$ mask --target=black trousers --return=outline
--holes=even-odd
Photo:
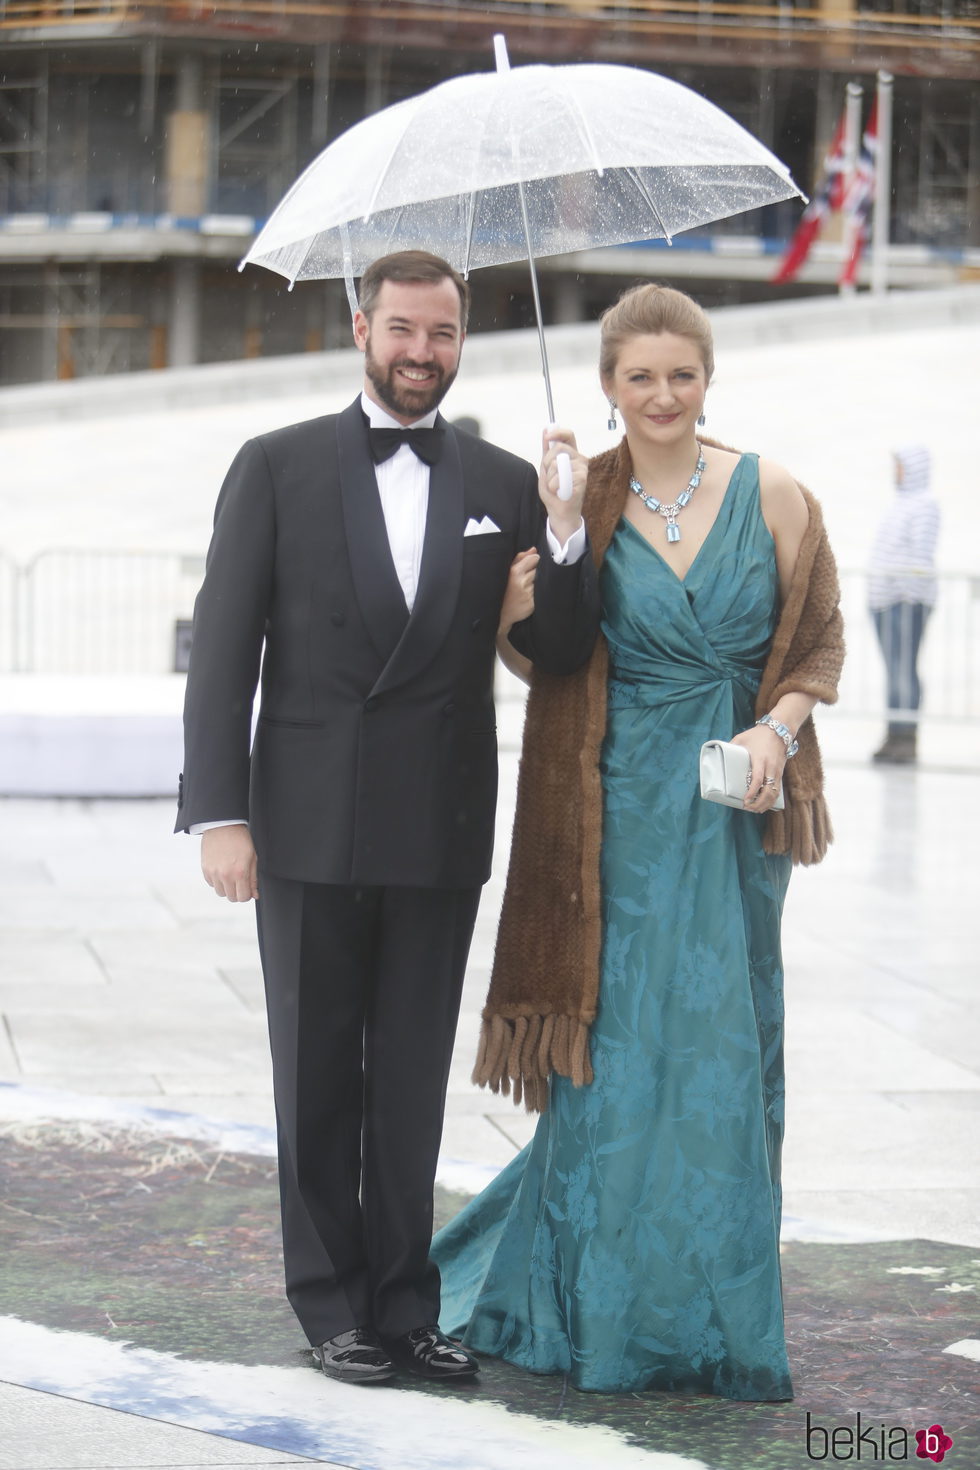
[[[260,872],[257,917],[271,1040],[279,1149],[279,1172],[287,1297],[313,1345],[354,1327],[368,1325],[393,1336],[439,1319],[439,1276],[428,1255],[432,1231],[432,1195],[462,983],[481,890],[370,888],[301,883]]]

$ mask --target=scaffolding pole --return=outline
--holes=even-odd
[[[847,84],[845,118],[843,198],[847,200],[853,188],[857,169],[863,90],[859,84],[852,82]],[[855,246],[858,222],[853,211],[847,211],[844,216],[842,235],[843,242],[842,271],[851,257]],[[852,296],[856,290],[856,283],[842,281],[839,285],[839,295]]]

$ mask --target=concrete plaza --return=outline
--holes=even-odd
[[[980,817],[980,769],[875,769],[853,745],[856,733],[830,719],[827,732],[828,780],[838,838],[824,866],[794,874],[786,915],[788,1128],[785,1158],[785,1238],[815,1240],[927,1239],[980,1247],[980,1165],[973,1147],[980,1101],[980,1025],[975,1006],[979,861],[974,836]],[[0,805],[0,1002],[5,1024],[0,1051],[1,1119],[84,1118],[137,1122],[147,1109],[168,1111],[156,1124],[178,1136],[210,1118],[231,1147],[271,1146],[270,1073],[251,910],[217,901],[197,872],[196,842],[169,837],[170,803],[7,800]],[[294,1457],[75,1399],[39,1394],[14,1360],[3,1363],[1,1465],[9,1469],[287,1464]],[[470,967],[450,1091],[441,1176],[450,1185],[476,1186],[527,1140],[533,1123],[509,1102],[474,1090],[468,1081],[500,894],[499,872],[484,898]],[[516,761],[513,744],[504,753],[499,852],[505,854]],[[668,1466],[674,1457],[647,1456],[634,1463]]]

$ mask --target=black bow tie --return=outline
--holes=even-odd
[[[417,428],[369,427],[369,442],[374,463],[381,463],[395,454],[402,444],[407,444],[422,461],[431,467],[436,463],[442,452],[444,433],[443,428]]]

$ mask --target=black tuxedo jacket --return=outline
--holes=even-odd
[[[510,564],[517,551],[537,544],[542,553],[536,579],[534,616],[513,630],[513,643],[545,670],[570,673],[588,658],[598,627],[598,592],[591,554],[571,566],[556,565],[547,549],[535,471],[523,460],[447,425],[444,454],[431,471],[428,510],[417,597],[409,615],[392,559],[359,399],[342,413],[284,428],[249,441],[236,456],[219,495],[205,579],[196,603],[185,707],[185,770],[180,783],[178,830],[206,821],[248,816],[261,866],[283,877],[321,883],[469,887],[485,882],[490,870],[497,778],[493,677],[496,631]],[[467,521],[490,516],[500,532],[463,537]],[[261,704],[251,752],[252,707],[261,666]]]

